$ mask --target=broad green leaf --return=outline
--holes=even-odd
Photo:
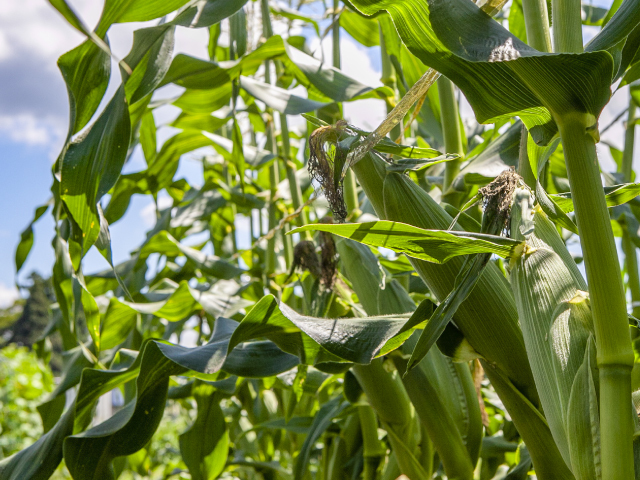
[[[341,12],[339,19],[340,26],[346,30],[357,42],[367,47],[379,46],[380,42],[380,31],[378,21],[374,19],[368,19],[359,14],[346,9]]]
[[[460,158],[456,155],[450,154],[446,154],[438,157],[424,159],[416,158],[412,158],[396,160],[387,167],[387,170],[391,172],[400,172],[413,171],[418,172],[437,164],[446,162]],[[410,151],[409,156],[413,155]]]
[[[307,434],[315,419],[315,417],[307,416],[294,416],[288,420],[284,419],[278,419],[265,422],[257,425],[250,430],[243,432],[244,433],[261,429],[273,429],[284,430],[299,434]]]
[[[621,82],[620,87],[630,84],[640,79],[640,62],[633,65],[626,73],[623,78]]]
[[[522,4],[522,0],[514,0],[511,5],[509,12],[508,23],[509,21],[509,31],[519,39],[527,44],[527,36],[526,32],[524,14]]]
[[[61,56],[58,61],[58,66],[66,83],[70,106],[69,137],[85,127],[96,111],[106,91],[110,76],[111,68],[111,59],[108,54],[94,44],[90,39]]]
[[[147,163],[152,162],[157,153],[157,130],[154,117],[153,116],[152,110],[147,110],[143,115],[141,119],[139,133],[139,142],[143,151],[145,159]]]
[[[87,329],[99,353],[102,348],[101,343],[100,313],[98,305],[95,299],[87,289],[83,282],[76,278],[74,278],[74,295],[77,288],[79,291],[79,297],[85,319]],[[76,303],[78,301],[76,295]]]
[[[184,113],[195,114],[210,114],[219,110],[223,107],[229,104],[231,97],[232,90],[230,82],[226,82],[215,88],[209,89],[188,89],[177,99],[172,104],[181,109]]]
[[[286,54],[283,60],[292,73],[300,83],[306,87],[310,94],[313,94],[316,100],[342,102],[368,98],[378,98],[385,99],[393,96],[393,92],[388,87],[380,86],[376,88],[366,85],[348,76],[335,67],[331,67],[315,58],[304,53],[283,43]]]
[[[90,35],[90,31],[83,21],[78,17],[76,13],[65,0],[48,0],[49,2],[75,29],[88,36]]]
[[[100,333],[101,349],[107,350],[116,346],[124,342],[131,331],[135,326],[137,316],[137,312],[130,307],[120,302],[115,298],[111,298],[107,309],[103,316],[100,326]]]
[[[211,385],[203,384],[197,385],[194,389],[194,397],[197,403],[198,416],[190,429],[180,435],[179,440],[182,457],[189,470],[192,480],[208,480],[217,478],[225,468],[229,446],[229,433],[226,426],[224,414],[219,404],[221,397],[215,394],[215,388]]]
[[[124,175],[120,176],[111,194],[110,200],[105,211],[105,217],[108,223],[112,224],[119,220],[123,216],[127,209],[132,196],[136,194],[151,193],[146,176],[146,172],[139,172],[132,174]]]
[[[259,169],[271,163],[276,157],[274,153],[246,144],[242,146],[246,165],[252,169]],[[233,142],[232,140],[213,133],[203,133],[211,142],[214,149],[228,161],[233,161]]]
[[[47,202],[46,204],[36,208],[33,219],[25,230],[20,234],[20,241],[15,252],[15,258],[16,274],[20,271],[30,252],[34,242],[33,226],[49,208],[51,202]]]
[[[518,163],[521,132],[522,126],[521,122],[516,122],[511,126],[502,134],[488,144],[485,149],[475,156],[471,158],[454,181],[454,188],[458,190],[466,190],[465,184],[485,184],[496,177],[502,172],[511,167],[516,167]]]
[[[204,273],[217,278],[228,279],[235,277],[244,271],[240,268],[214,255],[208,255],[196,249],[184,245],[178,241],[166,231],[161,231],[149,240],[142,248],[139,254],[140,258],[146,258],[153,253],[158,253],[170,257],[174,257],[183,255],[192,262]]]
[[[264,60],[280,59],[291,73],[308,91],[315,101],[326,102],[342,102],[365,98],[387,98],[393,96],[393,92],[387,87],[382,86],[375,88],[365,85],[346,75],[338,69],[326,65],[314,58],[286,44],[280,36],[273,36],[258,48],[238,60],[218,63],[194,58],[181,54],[175,57],[161,85],[172,82],[190,89],[220,89],[228,82],[239,77],[240,73],[246,77],[255,73]],[[195,98],[189,104],[192,109],[196,108]]]
[[[138,22],[143,22],[162,17],[172,12],[187,3],[188,0],[106,0],[100,20],[95,32],[102,37],[107,31],[111,25],[115,23]]]
[[[172,23],[177,25],[186,26],[193,28],[209,27],[220,22],[224,19],[231,16],[243,7],[247,2],[247,0],[197,0],[193,5],[186,9],[176,16]]]
[[[544,212],[558,225],[578,235],[578,229],[574,222],[570,219],[566,213],[558,204],[554,197],[549,196],[544,189],[539,181],[536,182],[536,197],[539,205]]]
[[[87,252],[89,248],[97,240],[100,230],[100,221],[97,209],[97,203],[116,183],[125,160],[130,140],[130,129],[129,114],[122,86],[116,93],[99,118],[82,138],[70,144],[62,160],[60,187],[60,195],[71,215],[81,231],[83,253]]]
[[[583,4],[581,8],[582,8],[583,25],[597,26],[602,25],[602,22],[606,15],[607,15],[608,9],[587,4]]]
[[[613,207],[627,203],[640,195],[640,184],[623,184],[606,187],[604,187],[606,203],[608,207]],[[570,191],[566,193],[563,193],[551,195],[555,203],[566,213],[571,213],[574,209]]]
[[[170,126],[184,130],[189,130],[189,129],[209,132],[210,133],[214,133],[229,122],[229,118],[219,118],[213,115],[207,114],[195,114],[181,113],[170,125]]]
[[[640,1],[636,0],[628,0],[623,2],[619,9],[615,13],[600,32],[586,45],[585,50],[593,52],[600,50],[612,50],[620,45],[632,32],[640,22]]]
[[[220,208],[224,207],[227,203],[220,190],[216,189],[215,190],[199,191],[189,202],[179,206],[174,217],[171,220],[170,224],[172,228],[185,227],[189,227],[197,221],[210,219],[211,215]]]
[[[248,348],[238,348],[230,356],[226,355],[228,343],[237,323],[231,320],[219,318],[211,340],[207,345],[191,349],[155,340],[147,341],[142,347],[136,360],[123,370],[101,370],[85,369],[76,399],[53,429],[31,446],[15,455],[0,461],[0,473],[3,478],[14,480],[49,478],[62,459],[64,445],[65,462],[74,478],[103,480],[114,478],[110,463],[113,458],[135,452],[147,442],[155,430],[164,410],[169,375],[182,374],[209,377],[222,369],[233,375],[269,377],[291,369],[298,363],[296,358],[281,351],[270,342],[249,343]],[[94,404],[100,396],[132,379],[136,379],[137,387],[136,397],[110,419],[85,432],[79,433],[91,422]]]
[[[294,229],[291,233],[306,231],[325,231],[372,246],[389,248],[399,253],[404,253],[409,256],[435,263],[444,263],[455,256],[482,253],[492,253],[505,258],[513,255],[520,242],[499,236],[457,231],[427,230],[398,222],[379,221],[359,224],[320,224],[308,225]]]
[[[284,89],[243,76],[240,79],[240,86],[255,98],[263,102],[267,106],[281,113],[289,115],[297,115],[320,109],[328,104],[319,102],[301,97],[291,93]]]
[[[384,9],[389,12],[403,41],[410,51],[425,63],[448,77],[464,92],[480,122],[491,123],[503,116],[519,115],[539,143],[546,144],[556,132],[547,109],[559,115],[574,111],[588,113],[597,118],[610,96],[609,88],[613,75],[613,60],[607,52],[589,52],[579,55],[557,54],[543,54],[526,45],[468,0],[450,0],[443,2],[411,0],[355,0],[353,5],[368,16]],[[470,28],[459,29],[460,24]]]
[[[302,363],[314,365],[330,362],[348,362],[368,364],[376,357],[387,353],[399,347],[412,331],[397,335],[407,319],[408,315],[379,316],[375,317],[330,319],[310,317],[299,314],[283,303],[279,304],[273,296],[269,295],[264,297],[250,310],[234,333],[229,345],[229,351],[241,343],[252,339],[264,337],[274,342],[286,352],[296,355]]]
[[[146,185],[138,185],[144,190],[150,189],[153,193],[170,185],[179,166],[179,161],[182,156],[196,149],[208,146],[212,146],[212,141],[199,131],[188,130],[179,133],[168,139],[162,146],[157,156],[152,163],[150,162],[149,167],[144,176],[146,181]]]
[[[164,77],[170,66],[173,51],[175,31],[175,26],[164,24],[159,26],[136,30],[134,34],[133,46],[128,56],[122,59],[132,71],[131,76],[121,68],[125,80],[125,90],[129,103],[133,104],[154,91]]]
[[[146,295],[150,302],[146,303],[137,303],[125,301],[120,302],[136,312],[143,314],[151,314],[172,322],[184,320],[201,308],[214,317],[223,314],[232,315],[242,308],[246,307],[248,303],[232,295],[225,294],[214,286],[209,290],[202,291],[191,287],[184,281],[172,289],[151,292]]]
[[[173,60],[168,72],[160,85],[161,86],[172,83],[191,89],[210,89],[218,87],[236,78],[241,74],[248,75],[254,74],[264,61],[280,57],[286,52],[284,43],[281,37],[275,36],[269,39],[259,47],[236,61],[227,61],[219,63],[198,59],[182,54],[177,55]]]

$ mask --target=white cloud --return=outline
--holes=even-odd
[[[0,308],[8,308],[19,298],[19,294],[18,290],[14,287],[7,287],[4,283],[0,283]]]
[[[32,115],[26,114],[20,114],[15,116],[5,115],[0,115],[0,134],[4,134],[14,141],[31,145],[49,145],[53,142],[56,143],[65,134],[59,123],[53,120],[39,119]]]

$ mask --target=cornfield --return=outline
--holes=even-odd
[[[66,141],[52,169],[51,200],[37,209],[15,252],[16,271],[20,271],[34,243],[33,225],[45,214],[53,216],[55,263],[50,275],[56,301],[49,306],[49,323],[34,347],[44,363],[52,356],[52,339],[62,344],[62,372],[54,390],[37,408],[43,425],[40,439],[0,461],[0,480],[63,478],[98,480],[118,478],[308,480],[478,479],[623,480],[640,478],[640,282],[636,249],[640,247],[640,184],[634,183],[633,156],[636,113],[640,100],[640,0],[615,0],[609,9],[567,0],[342,0],[280,3],[268,0],[106,0],[97,27],[90,28],[66,0],[48,1],[86,40],[57,61],[70,98]],[[125,261],[114,261],[110,228],[125,216],[134,196],[149,196],[156,204],[156,224]],[[600,115],[614,94],[628,99],[623,150],[615,150],[616,171],[600,170]],[[340,51],[347,35],[381,63],[381,77],[365,85],[340,69],[351,59]],[[174,52],[175,35],[183,28],[208,31],[207,59]],[[112,53],[108,35],[113,24],[147,21],[134,35],[131,50],[123,59]],[[386,118],[374,129],[354,123],[346,113],[357,101],[386,108]],[[175,458],[151,462],[150,446],[159,429],[176,431]],[[108,419],[96,420],[98,399],[117,390],[124,404]],[[111,267],[101,272],[85,272],[86,255],[95,249]],[[180,164],[196,160],[203,175],[198,184],[181,177]],[[170,424],[166,412],[184,412],[188,427]],[[121,80],[113,96],[106,98],[111,75]],[[133,158],[144,159],[144,169],[131,172]],[[475,118],[461,117],[461,104],[470,106]],[[167,104],[178,114],[165,123]],[[585,45],[585,25],[593,35]]]

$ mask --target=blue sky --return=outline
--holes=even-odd
[[[0,307],[7,305],[15,295],[15,268],[13,258],[20,233],[30,222],[35,208],[48,200],[51,180],[51,166],[61,146],[67,123],[67,97],[65,87],[56,66],[56,58],[84,40],[43,0],[22,0],[5,3],[0,11],[0,139],[0,161],[3,167],[0,179],[0,291]],[[122,261],[141,241],[154,218],[154,208],[149,198],[135,196],[126,216],[111,227],[115,261]],[[379,51],[376,47],[367,51],[345,35],[342,45],[343,68],[346,72],[366,84],[375,85],[379,83]],[[48,276],[53,260],[53,254],[50,244],[53,233],[53,223],[48,213],[35,226],[35,245],[20,275],[22,281],[32,269]],[[365,127],[375,127],[383,117],[384,107],[379,101],[367,100],[348,105],[344,111],[351,121]],[[174,53],[183,52],[206,58],[207,34],[205,30],[179,29]],[[115,54],[123,58],[130,48],[133,31],[142,24],[128,24],[114,26],[109,34]],[[95,0],[76,0],[70,2],[89,25],[94,25],[99,16],[102,2]],[[626,92],[620,92],[606,109],[600,123],[605,125],[623,109],[628,99]],[[201,170],[196,161],[187,158],[182,160],[178,175],[198,184]],[[85,271],[90,272],[106,268],[106,263],[96,252],[90,252],[85,263]],[[606,139],[621,147],[621,126],[607,132]],[[168,107],[159,113],[157,121],[166,122],[178,113],[176,108]],[[125,168],[127,172],[141,170],[145,165],[137,154]],[[120,79],[114,74],[106,98],[110,97]],[[173,134],[172,128],[160,129],[161,141]],[[162,94],[170,96],[180,91],[170,86]],[[601,157],[609,159],[605,148],[600,147]],[[463,107],[463,114],[471,115],[470,109]],[[329,59],[330,49],[324,48]],[[605,0],[596,4],[611,3]]]

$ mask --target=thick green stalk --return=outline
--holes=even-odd
[[[634,361],[629,332],[625,296],[609,214],[604,195],[594,139],[588,130],[594,122],[588,115],[575,113],[556,119],[563,144],[565,158],[585,264],[596,336],[597,358],[600,380],[600,411],[602,480],[634,478],[634,464],[632,444],[633,424],[631,413],[631,371]]]
[[[414,416],[409,399],[400,379],[385,370],[382,364],[382,359],[376,359],[369,365],[353,365],[352,370],[367,397],[370,404],[377,414],[383,426],[389,433],[389,440],[401,471],[412,480],[427,480],[425,472],[416,461],[414,454],[416,447],[415,437],[416,437]]]
[[[552,48],[549,24],[548,9],[546,0],[522,0],[522,5],[525,22],[525,26],[528,44],[534,48],[542,52],[551,52]]]
[[[583,46],[581,8],[581,0],[553,0],[552,5],[553,31],[554,29],[553,41],[554,51],[560,53],[581,53],[583,50]]]
[[[464,155],[462,140],[462,135],[457,102],[455,96],[455,88],[452,82],[448,78],[441,76],[437,81],[441,115],[441,122],[444,138],[444,143],[445,153],[457,154],[461,157]],[[445,164],[445,170],[442,193],[444,202],[457,206],[460,195],[457,193],[447,193],[460,171],[461,158],[455,160],[450,161]]]

